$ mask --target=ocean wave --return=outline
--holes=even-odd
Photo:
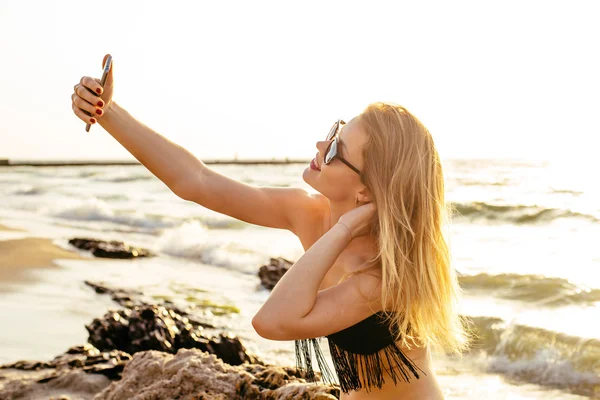
[[[468,317],[478,337],[471,349],[471,353],[482,352],[487,358],[487,367],[489,372],[498,372],[518,380],[568,390],[574,393],[589,395],[600,392],[600,340],[573,336],[539,328],[516,324],[509,324],[499,318],[489,317]]]
[[[76,176],[80,178],[90,178],[96,176],[102,175],[103,173],[102,171],[94,170],[90,171],[88,170],[85,170],[78,172]]]
[[[28,184],[23,184],[25,185],[20,185],[8,193],[12,195],[23,196],[30,196],[39,195],[43,194],[47,192],[47,186],[36,186]]]
[[[52,206],[45,211],[45,214],[59,218],[82,221],[110,222],[115,224],[126,225],[138,228],[145,228],[151,230],[175,227],[179,222],[171,220],[164,216],[144,214],[138,211],[126,214],[123,213],[119,214],[114,211],[103,201],[96,199],[89,199],[75,202],[70,205],[64,206]]]
[[[556,208],[545,208],[536,206],[514,205],[495,205],[482,202],[474,202],[470,203],[452,203],[452,206],[455,211],[455,217],[467,218],[472,220],[477,219],[495,220],[520,224],[547,222],[562,218],[579,218],[588,220],[594,222],[599,222],[600,220],[592,215],[579,213],[568,210]]]
[[[41,211],[46,215],[67,220],[84,222],[88,221],[112,223],[113,224],[145,229],[147,232],[158,233],[165,229],[177,228],[183,224],[190,222],[197,222],[209,229],[243,229],[249,225],[245,222],[223,215],[207,216],[175,217],[162,214],[146,213],[137,210],[131,211],[120,211],[112,209],[108,202],[119,200],[127,200],[126,196],[118,194],[114,195],[98,196],[94,198],[72,200],[66,203],[48,205]]]
[[[123,183],[141,181],[153,180],[158,179],[153,175],[146,174],[142,175],[134,175],[118,176],[107,178],[106,177],[93,179],[96,181],[103,182],[119,183]]]
[[[600,289],[583,288],[574,284],[563,278],[547,277],[542,275],[520,274],[509,273],[493,275],[485,273],[474,275],[465,275],[459,276],[460,286],[467,291],[482,291],[497,297],[528,302],[535,302],[539,305],[550,306],[560,306],[574,304],[589,304],[600,301]]]
[[[96,198],[103,201],[113,201],[111,202],[118,201],[124,201],[129,200],[131,199],[127,196],[123,194],[116,193],[114,194],[106,194],[104,195],[100,194],[96,195]]]
[[[184,220],[186,222],[190,222],[197,221],[208,228],[215,229],[241,229],[246,228],[249,224],[243,221],[223,215],[219,215],[215,217],[205,217],[207,216],[189,218]]]
[[[551,193],[560,194],[570,194],[574,196],[579,196],[584,194],[584,192],[575,190],[561,189],[553,189],[552,188]]]
[[[157,249],[161,252],[172,256],[196,260],[206,264],[228,268],[249,274],[256,275],[259,265],[265,262],[265,255],[257,253],[238,244],[211,234],[210,230],[197,221],[190,221],[176,228],[164,232],[157,242]]]
[[[507,186],[511,183],[509,179],[505,179],[501,181],[482,181],[474,180],[470,178],[457,178],[455,182],[459,184],[462,186]]]

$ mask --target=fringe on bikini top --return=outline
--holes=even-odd
[[[399,379],[409,383],[412,375],[419,380],[419,371],[426,375],[414,362],[407,357],[396,343],[388,322],[384,322],[384,312],[381,311],[350,327],[343,330],[327,336],[331,356],[341,391],[345,393],[359,390],[364,388],[368,392],[374,387],[381,389],[384,382],[384,366],[381,360],[387,360],[389,367],[388,373],[396,385]],[[319,337],[310,339],[295,340],[295,348],[296,368],[305,371],[307,382],[317,382],[312,363],[314,354],[321,374],[321,378],[324,383],[332,385],[335,383],[335,376],[328,366],[319,344]]]

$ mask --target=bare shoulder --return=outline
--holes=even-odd
[[[299,196],[303,197],[302,205],[294,210],[290,210],[290,219],[292,227],[291,231],[299,238],[305,250],[311,247],[328,229],[330,208],[328,199],[320,193],[310,193],[302,189],[297,189],[305,192]]]

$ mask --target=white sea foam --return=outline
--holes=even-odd
[[[600,377],[595,373],[588,371],[578,371],[570,361],[563,358],[560,353],[552,349],[545,348],[538,351],[529,359],[523,359],[511,360],[509,356],[505,355],[495,355],[489,358],[488,370],[501,373],[516,379],[547,386],[576,389],[575,392],[584,393],[592,393],[593,389],[600,387]]]
[[[46,193],[46,186],[27,184],[22,184],[12,188],[9,192],[9,194],[20,196],[24,196],[39,195]]]
[[[68,204],[55,204],[46,206],[45,214],[50,216],[72,220],[108,222],[121,225],[128,225],[134,227],[151,229],[172,227],[176,225],[177,221],[169,221],[163,216],[154,215],[150,216],[138,210],[125,214],[123,213],[119,214],[104,201],[93,197],[84,199],[74,199],[66,202]]]
[[[214,233],[197,221],[191,221],[171,230],[166,231],[158,240],[156,246],[158,251],[172,256],[198,260],[202,263],[234,269],[245,273],[256,274],[259,267],[265,260],[265,256],[245,248],[234,242]]]

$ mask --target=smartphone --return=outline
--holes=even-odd
[[[101,85],[103,89],[109,72],[111,67],[112,57],[113,56],[109,55],[106,60],[103,69],[103,73],[101,79],[100,85]],[[86,132],[89,132],[91,125],[89,122],[87,125],[86,123]],[[83,111],[87,114],[91,116],[91,114],[87,112]],[[91,92],[93,93],[98,96],[99,96],[96,92]]]

